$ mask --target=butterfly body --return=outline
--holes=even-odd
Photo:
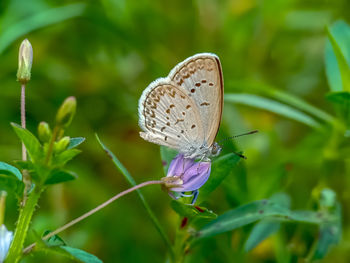
[[[220,123],[222,113],[223,95],[223,81],[220,61],[216,55],[208,53],[202,53],[193,56],[178,64],[169,74],[166,78],[160,78],[151,83],[144,91],[139,101],[139,125],[143,131],[139,134],[145,140],[177,150],[187,158],[206,160],[220,152],[220,147],[214,142]]]

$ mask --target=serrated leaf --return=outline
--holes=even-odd
[[[171,162],[176,156],[178,153],[177,151],[168,147],[162,146],[160,148],[160,152],[162,163],[164,174],[166,176]]]
[[[56,170],[52,170],[47,179],[45,182],[46,185],[52,184],[56,184],[64,182],[69,181],[76,179],[76,175],[72,172],[67,171],[58,169],[54,169]]]
[[[230,173],[236,164],[240,161],[240,157],[235,154],[231,153],[227,154],[218,158],[212,163],[211,174],[207,182],[201,187],[199,191],[200,191],[199,200],[203,200],[207,198],[211,192],[215,190]]]
[[[290,106],[281,103],[274,100],[269,99],[259,96],[251,94],[239,93],[241,94],[226,94],[224,98],[226,102],[231,102],[233,103],[246,105],[269,111],[282,116],[286,117],[304,124],[309,126],[313,128],[320,128],[320,123],[313,118],[309,115]]]
[[[75,137],[77,138],[72,138],[71,137],[70,142],[67,148],[67,149],[71,149],[76,147],[85,141],[85,138],[83,137]]]
[[[12,126],[15,132],[22,142],[23,142],[30,157],[33,161],[37,161],[41,159],[43,157],[44,153],[43,154],[43,149],[38,139],[28,130],[23,128],[17,124],[13,123],[11,123]]]
[[[74,158],[74,157],[80,153],[81,153],[81,151],[77,149],[68,149],[57,155],[52,159],[54,159],[53,164],[58,167],[64,166],[67,162]]]
[[[350,61],[350,27],[343,21],[339,20],[333,24],[330,28],[327,28],[327,32],[329,39],[326,44],[325,54],[326,68],[327,77],[331,90],[335,92],[342,91],[350,91],[350,67],[349,69]]]
[[[4,162],[0,162],[0,174],[12,175],[15,176],[18,180],[22,181],[22,175],[20,171],[15,167]]]

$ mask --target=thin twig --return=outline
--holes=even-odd
[[[77,223],[90,216],[108,205],[123,196],[138,189],[148,185],[160,184],[164,184],[164,182],[162,181],[148,181],[146,182],[145,182],[130,188],[120,193],[119,193],[105,202],[93,209],[79,217],[71,221],[63,226],[52,232],[46,235],[42,238],[43,241],[48,239],[53,236],[63,231]],[[36,243],[34,243],[22,250],[24,254],[28,253],[35,247]]]
[[[25,100],[25,92],[26,86],[23,82],[21,85],[21,124],[22,128],[26,129],[26,119]],[[27,194],[29,190],[31,187],[31,179],[29,174],[27,170],[23,170],[22,172],[23,176],[23,181],[25,186],[23,194],[23,199],[21,205],[24,206],[27,200]],[[22,143],[22,160],[25,161],[27,160],[27,151],[25,146],[23,142]]]

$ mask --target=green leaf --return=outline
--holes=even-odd
[[[67,148],[67,149],[71,149],[76,147],[85,141],[85,138],[83,137],[75,137],[77,138],[72,138],[71,137],[70,142]]]
[[[66,244],[62,238],[57,235],[55,235],[53,236],[48,239],[44,241],[46,245],[50,247],[53,246],[65,246]],[[46,236],[47,235],[53,231],[47,230],[43,233],[42,237]],[[41,238],[40,240],[42,240]]]
[[[344,91],[350,91],[350,67],[349,69],[350,61],[350,27],[343,21],[339,20],[333,24],[330,28],[327,28],[327,32],[329,40],[326,44],[325,54],[326,70],[328,80],[331,90],[335,92]]]
[[[22,181],[22,175],[20,171],[15,167],[3,162],[0,162],[0,174],[12,175],[16,177],[18,180]]]
[[[286,221],[295,221],[314,224],[322,224],[326,222],[332,222],[339,219],[336,216],[324,213],[309,211],[292,211],[275,203],[275,202],[268,200],[262,200],[250,203],[229,211],[220,216],[202,228],[196,235],[197,239],[205,238],[213,236],[224,232],[233,230],[237,228],[265,218],[271,218]]]
[[[249,251],[254,248],[264,240],[279,230],[280,228],[281,223],[277,220],[273,219],[265,219],[255,225],[250,234],[248,239],[247,240],[244,247],[245,251]]]
[[[68,246],[62,246],[60,247],[75,258],[85,263],[102,263],[102,261],[100,259],[93,255],[89,253],[79,249],[70,247]]]
[[[341,219],[341,208],[339,203],[338,202],[335,209],[335,213],[339,219],[339,220],[321,225],[319,232],[318,238],[319,238],[316,249],[314,254],[314,258],[315,260],[324,258],[328,251],[331,246],[336,244],[340,242],[342,232]]]
[[[21,198],[23,194],[24,187],[24,183],[21,181],[16,177],[15,176],[3,175],[0,174],[0,190],[4,190],[9,193],[13,193],[17,196],[15,197]]]
[[[25,18],[2,29],[0,36],[0,54],[17,39],[26,35],[31,32],[40,28],[44,27],[78,16],[82,14],[85,8],[85,4],[79,3],[72,4],[56,8],[49,8],[43,11],[35,13],[28,17],[27,15]]]
[[[28,130],[23,128],[19,125],[14,123],[11,123],[12,126],[15,132],[20,139],[24,144],[26,148],[29,155],[33,161],[37,161],[41,159],[44,155],[42,146],[41,145],[37,138],[29,131]]]
[[[293,107],[310,115],[318,119],[328,123],[332,124],[337,121],[333,116],[322,110],[314,106],[306,101],[295,95],[276,88],[270,85],[261,82],[247,81],[232,81],[227,83],[229,85],[224,85],[231,87],[231,89],[242,92],[248,90],[252,93],[270,98],[288,105]]]
[[[326,98],[333,103],[334,107],[335,107],[336,111],[340,117],[345,123],[346,126],[349,130],[350,126],[350,92],[331,92],[326,95]]]
[[[289,211],[268,200],[262,200],[260,201],[256,201],[239,207],[235,209],[229,211],[218,217],[218,218],[202,228],[197,235],[198,238],[210,237],[220,233],[226,232],[251,223],[261,219],[267,216],[271,216],[282,215],[289,216]]]
[[[89,253],[79,249],[70,247],[65,245],[60,246],[54,245],[51,246],[46,243],[45,242],[46,246],[39,243],[40,245],[36,247],[36,251],[40,252],[41,251],[45,253],[45,254],[52,253],[58,254],[62,256],[66,257],[72,260],[87,263],[103,263],[100,259],[93,255]],[[58,239],[56,244],[60,243]]]
[[[271,95],[271,97],[296,108],[309,114],[312,115],[317,118],[326,122],[333,124],[336,120],[333,116],[322,110],[312,105],[307,102],[296,96],[280,90],[270,88],[266,90],[264,90],[266,93]]]
[[[76,179],[77,176],[72,172],[67,171],[58,169],[54,169],[56,170],[52,170],[47,179],[45,182],[45,184],[49,185],[50,184],[55,184],[73,180]]]
[[[348,105],[350,102],[350,92],[331,92],[326,95],[328,96],[326,96],[329,101],[342,105]]]
[[[211,174],[208,180],[200,189],[200,194],[199,196],[200,200],[204,200],[204,199],[208,198],[209,194],[216,189],[229,174],[234,167],[240,160],[241,158],[235,154],[231,153],[228,154],[220,157],[213,161],[211,170]]]
[[[148,203],[144,197],[140,189],[136,190],[136,191],[151,219],[156,228],[169,248],[170,253],[173,253],[172,246],[172,245],[166,234],[155,215],[151,209]],[[125,178],[130,184],[131,186],[135,186],[136,182],[128,171],[117,158],[102,142],[98,136],[99,135],[95,134],[96,138],[100,145],[107,154],[112,160],[112,161],[117,168],[122,174]]]
[[[250,234],[245,244],[245,251],[248,251],[254,248],[261,242],[279,230],[281,224],[280,221],[279,221],[275,219],[271,219],[267,218],[262,220],[256,224],[250,233]],[[290,206],[290,200],[289,196],[283,193],[273,195],[270,200],[274,201],[277,204],[283,207],[289,208]]]
[[[166,176],[171,162],[176,156],[177,155],[177,151],[168,147],[162,146],[160,148],[160,153],[163,167],[164,175]]]
[[[276,101],[259,96],[250,94],[241,93],[239,94],[225,94],[225,101],[240,104],[246,105],[250,106],[269,111],[282,116],[286,117],[304,124],[309,126],[313,128],[320,128],[320,123],[310,116],[309,115],[289,106]]]
[[[34,166],[32,162],[30,161],[15,160],[14,162],[17,167],[19,167],[19,169],[24,170],[33,170],[34,168]]]
[[[191,219],[191,218],[198,217],[203,218],[214,219],[218,216],[216,214],[204,207],[189,205],[190,204],[185,204],[181,202],[174,200],[171,201],[171,206],[176,213],[183,217],[187,217]]]
[[[53,165],[59,167],[63,166],[69,161],[74,158],[74,157],[80,153],[81,153],[81,151],[76,149],[68,149],[59,154],[55,156],[54,155],[53,161]]]

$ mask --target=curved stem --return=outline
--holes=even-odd
[[[97,212],[111,203],[123,196],[138,189],[148,185],[160,184],[164,184],[164,182],[162,181],[148,181],[146,182],[145,182],[130,188],[116,195],[100,205],[84,214],[52,232],[51,232],[43,237],[42,240],[46,240],[55,235],[63,231],[79,222]],[[35,247],[36,243],[34,243],[26,247],[23,251],[23,253],[28,253]]]

